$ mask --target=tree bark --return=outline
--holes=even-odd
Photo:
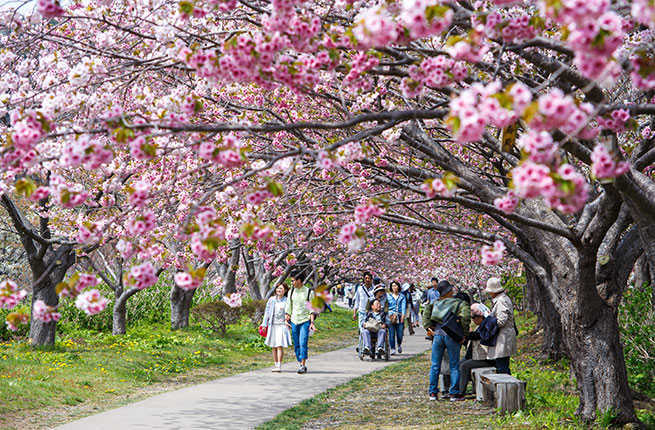
[[[196,289],[188,290],[181,289],[176,285],[172,287],[171,294],[171,329],[175,330],[188,327],[189,323],[189,316],[192,302]]]
[[[113,335],[124,335],[126,332],[126,302],[119,302],[118,297],[116,299],[113,309],[112,332]]]
[[[541,350],[544,358],[551,361],[558,361],[565,356],[568,357],[568,352],[562,338],[562,326],[561,319],[550,298],[534,273],[526,268],[526,300],[531,311],[537,315],[539,327],[542,329],[543,336]]]

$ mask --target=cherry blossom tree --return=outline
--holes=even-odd
[[[149,283],[153,258],[160,256],[162,235],[184,243],[197,260],[177,279],[179,287],[198,284],[198,268],[215,260],[237,265],[241,248],[260,253],[264,266],[283,278],[294,258],[282,267],[275,256],[301,256],[323,267],[359,268],[393,246],[373,248],[378,242],[416,238],[395,230],[425,231],[480,243],[480,263],[495,264],[510,255],[525,266],[530,290],[548,338],[568,355],[580,389],[580,416],[591,421],[598,411],[614,410],[618,422],[636,421],[618,331],[617,308],[635,262],[641,261],[641,273],[655,280],[655,198],[652,102],[655,77],[652,48],[653,7],[650,2],[568,1],[555,2],[406,0],[400,3],[242,0],[76,1],[39,0],[36,10],[4,11],[1,99],[11,119],[1,157],[5,197],[11,187],[26,199],[53,202],[49,215],[60,220],[80,217],[82,228],[55,221],[65,240],[32,235],[26,223],[14,222],[31,262],[43,262],[42,249],[66,254],[112,237],[132,256],[132,283]],[[54,311],[40,305],[32,312],[52,321]],[[46,306],[57,305],[50,284]],[[392,263],[385,268],[394,276],[400,267]]]

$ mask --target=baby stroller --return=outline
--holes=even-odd
[[[370,356],[371,360],[374,361],[377,359],[383,359],[388,362],[390,358],[390,354],[389,333],[388,328],[385,328],[386,335],[385,339],[384,348],[384,352],[382,356],[378,356],[376,350],[375,346],[377,341],[377,333],[371,331],[371,344],[372,346],[368,354],[365,354],[364,349],[364,344],[363,335],[360,329],[359,336],[359,341],[357,350],[359,358],[363,361],[366,355]]]

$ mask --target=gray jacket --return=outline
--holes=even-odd
[[[516,354],[517,346],[517,342],[514,321],[513,304],[510,298],[503,292],[491,301],[494,303],[490,314],[497,318],[497,322],[499,329],[496,341],[496,346],[488,348],[488,359],[492,359],[508,357]]]

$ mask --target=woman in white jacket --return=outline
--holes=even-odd
[[[267,333],[265,343],[267,346],[272,347],[274,362],[273,372],[280,372],[285,348],[291,346],[291,339],[288,327],[285,320],[285,309],[287,298],[286,296],[287,290],[285,285],[279,285],[275,291],[275,295],[268,300],[265,310],[262,326],[267,327]]]

